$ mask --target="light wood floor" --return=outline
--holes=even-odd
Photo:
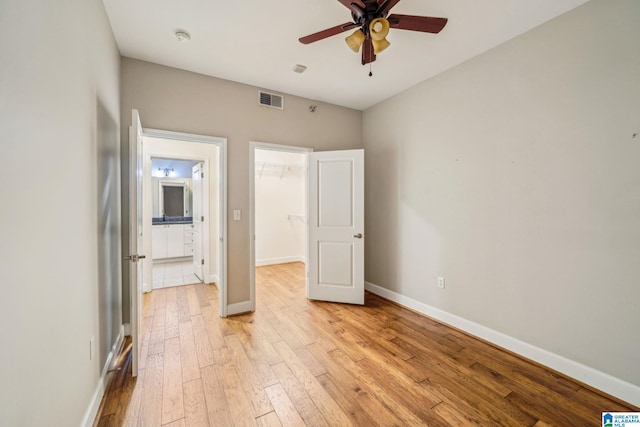
[[[123,354],[120,361],[122,369],[113,375],[95,425],[100,426],[293,426],[394,426],[419,425],[442,426],[600,426],[601,412],[639,410],[594,392],[578,383],[371,294],[367,294],[365,307],[308,301],[304,295],[304,264],[294,263],[257,268],[257,309],[256,313],[221,319],[217,314],[217,289],[212,285],[196,285],[158,290],[145,296],[141,367],[138,380],[130,378],[130,353]]]

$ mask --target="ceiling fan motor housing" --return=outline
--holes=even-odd
[[[351,3],[352,9],[351,13],[353,21],[361,26],[361,30],[368,36],[370,29],[370,23],[377,18],[385,18],[388,14],[388,10],[381,14],[379,12],[379,3],[375,0],[364,0],[365,7],[364,9],[355,2]]]

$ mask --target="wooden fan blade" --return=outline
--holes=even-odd
[[[421,16],[391,14],[387,18],[392,28],[432,33],[439,33],[447,23],[448,19],[446,18],[427,17]]]
[[[373,62],[376,60],[376,56],[374,52],[372,41],[370,37],[367,37],[362,45],[362,65],[367,65],[365,64]]]
[[[377,16],[386,16],[390,9],[394,7],[400,0],[381,0],[380,5],[376,13]]]
[[[352,22],[348,22],[331,28],[326,29],[322,31],[309,35],[299,38],[299,41],[304,44],[309,44],[323,39],[349,30],[360,26]]]

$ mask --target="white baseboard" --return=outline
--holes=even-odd
[[[252,308],[251,301],[244,301],[239,303],[229,304],[227,307],[227,314],[228,316],[242,313],[246,313],[252,311]]]
[[[117,354],[121,347],[124,339],[125,333],[124,325],[121,325],[119,334],[110,352],[107,357],[105,364],[102,368],[100,376],[89,406],[86,411],[81,424],[82,427],[92,427],[93,425],[105,391],[106,386],[105,382],[105,378],[113,359]]]
[[[217,274],[213,274],[209,276],[209,281],[205,283],[212,284],[210,283],[214,283],[217,285],[219,282],[219,278]]]
[[[584,383],[588,385],[636,406],[640,406],[640,387],[623,380],[530,344],[466,319],[379,286],[369,282],[365,282],[365,289],[375,294],[449,325],[527,358]]]
[[[285,257],[265,259],[256,260],[256,267],[263,266],[280,264],[296,262],[305,262],[304,256],[293,256],[289,257]]]

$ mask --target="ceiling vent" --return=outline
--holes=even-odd
[[[283,96],[270,93],[262,91],[259,91],[259,104],[261,105],[279,109],[283,111],[283,105],[284,101]]]

